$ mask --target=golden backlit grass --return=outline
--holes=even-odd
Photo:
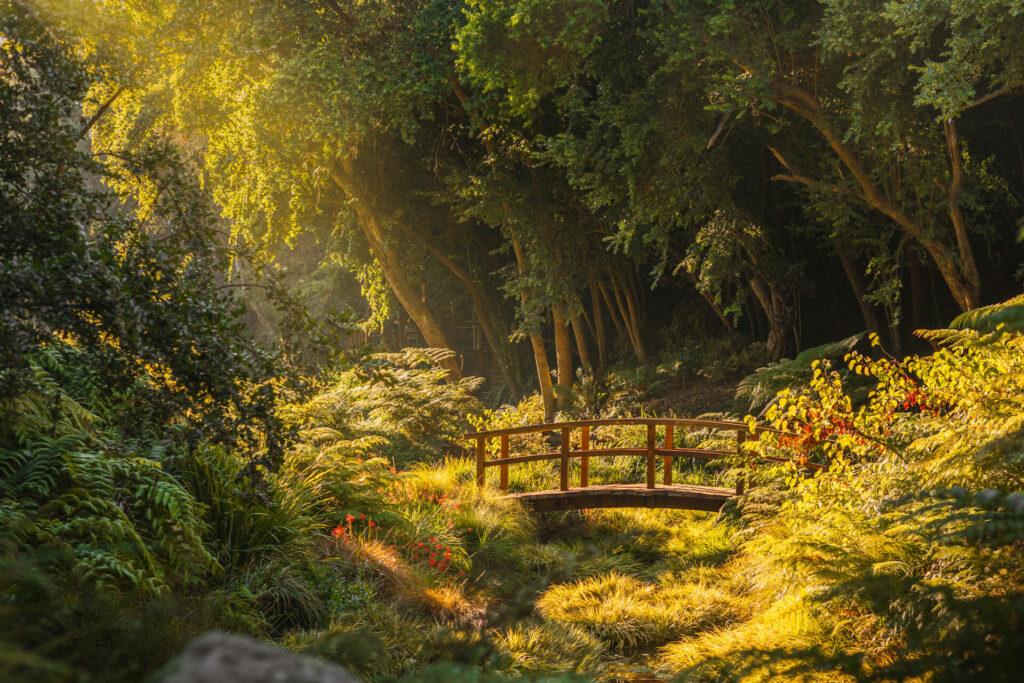
[[[627,652],[660,645],[682,636],[727,625],[739,619],[745,613],[742,603],[723,589],[709,583],[677,581],[672,577],[664,583],[649,583],[616,572],[551,587],[536,603],[537,610],[544,617],[564,625],[577,627],[606,642],[614,649]]]

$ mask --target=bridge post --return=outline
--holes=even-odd
[[[589,455],[584,454],[581,456],[580,487],[587,487],[589,484]],[[581,450],[585,452],[589,451],[589,425],[585,425],[581,427]]]
[[[736,486],[736,495],[742,495],[745,489],[746,471],[745,473],[746,465],[744,463],[744,471],[739,475]],[[737,452],[741,457],[743,454],[743,444],[746,440],[747,434],[745,430],[737,430]]]
[[[672,485],[672,472],[673,460],[672,456],[665,456],[663,467],[663,481],[666,486]],[[674,425],[670,424],[665,424],[665,448],[669,450],[674,449]]]
[[[650,422],[647,426],[647,453],[646,457],[647,461],[646,484],[648,489],[655,489],[655,454],[656,432],[656,424]]]
[[[486,481],[485,476],[485,472],[486,438],[479,435],[476,439],[476,474],[477,486],[482,489],[485,485]]]
[[[508,463],[503,463],[499,465],[500,473],[500,488],[503,494],[508,492],[508,476],[509,468]],[[506,460],[509,456],[509,435],[505,434],[500,436],[501,450],[501,458]]]
[[[560,471],[560,490],[564,491],[568,490],[569,451],[570,447],[571,429],[564,426],[561,431],[561,448]]]

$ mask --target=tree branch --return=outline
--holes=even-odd
[[[771,176],[769,180],[792,182],[835,193],[846,195],[859,200],[864,201],[864,197],[850,188],[839,185],[831,184],[804,176],[797,173],[790,164],[776,148],[769,146],[767,147],[779,162],[790,173],[786,174],[776,174]]]
[[[76,137],[74,142],[77,142],[83,138],[100,118],[105,114],[110,107],[125,89],[125,85],[121,85],[111,97],[105,102],[100,107],[89,120]]]
[[[1024,85],[1024,81],[1020,81],[1004,87],[1000,89],[987,94],[979,98],[964,108],[964,110],[978,106],[1003,95],[1007,94],[1011,91],[1016,89]]]
[[[342,21],[346,29],[347,28],[351,28],[355,26],[357,22],[353,16],[343,10],[336,0],[322,0]]]

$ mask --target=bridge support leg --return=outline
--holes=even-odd
[[[568,475],[569,455],[571,432],[571,428],[562,428],[561,433],[561,448],[560,471],[560,488],[563,492],[568,490]]]
[[[665,456],[663,466],[663,481],[666,486],[672,485],[672,476],[673,456]],[[670,450],[674,448],[674,425],[668,424],[665,427],[665,448]]]
[[[500,488],[503,494],[508,492],[508,476],[509,468],[508,463],[503,463],[499,466],[500,470]],[[500,437],[501,449],[501,458],[506,460],[509,456],[509,435],[503,435]]]
[[[486,441],[485,437],[477,437],[476,442],[476,474],[477,486],[482,489],[485,485],[486,481],[485,476],[485,469]]]
[[[580,483],[580,487],[588,487],[589,483],[589,456],[585,454],[581,456]],[[585,452],[589,451],[589,426],[585,425],[581,427],[581,451]]]
[[[744,471],[739,475],[736,486],[736,495],[741,495],[745,492],[746,476],[746,467],[744,464]],[[737,452],[742,458],[743,452],[743,444],[746,439],[746,432],[742,431],[737,431]]]
[[[655,489],[655,456],[656,428],[656,424],[647,424],[647,460],[646,485],[648,489]]]

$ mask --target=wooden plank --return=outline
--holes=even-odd
[[[737,445],[737,452],[741,457],[743,454],[743,444],[746,438],[747,434],[745,431],[737,431],[736,437]],[[737,481],[735,490],[737,495],[742,495],[744,492],[746,474],[744,470],[740,475]]]
[[[647,462],[646,483],[648,489],[655,489],[655,460],[656,438],[656,424],[647,424],[647,441],[646,458]]]
[[[508,489],[508,464],[507,462],[500,465],[500,488],[503,493],[507,493]],[[501,435],[500,439],[501,449],[501,458],[505,459],[509,458],[509,435]]]
[[[672,456],[664,456],[663,475],[663,481],[664,485],[668,486],[672,484]],[[672,450],[674,447],[674,425],[669,424],[665,426],[665,450]]]
[[[485,459],[485,453],[486,437],[480,435],[476,440],[476,478],[478,488],[483,488],[486,482]]]
[[[662,487],[648,490],[644,484],[593,486],[586,488],[575,488],[568,491],[554,490],[513,494],[508,497],[518,500],[536,511],[552,511],[615,507],[629,507],[686,509],[709,511],[718,511],[734,494],[733,489],[718,487],[703,487],[677,484],[670,487]]]
[[[567,427],[563,427],[561,431],[561,450],[560,473],[560,488],[563,492],[568,490],[568,471],[571,430]]]
[[[589,483],[589,455],[583,454],[581,458],[580,483],[580,487],[587,487]],[[585,425],[581,427],[581,441],[580,450],[584,453],[588,452],[590,447],[589,439],[590,425]]]

